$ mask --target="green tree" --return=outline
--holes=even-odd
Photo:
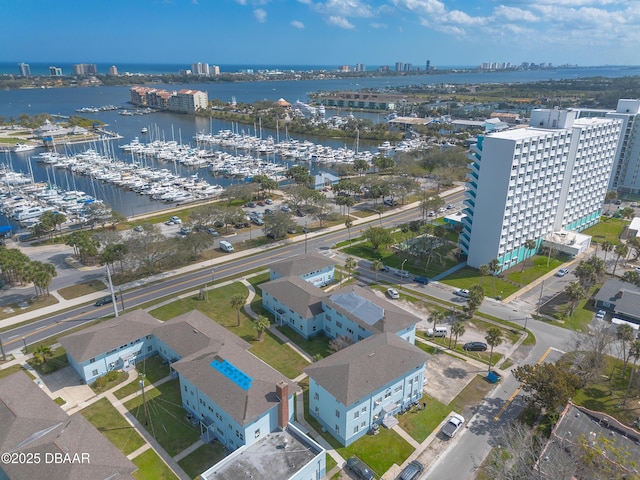
[[[260,341],[262,340],[262,336],[265,331],[269,329],[270,325],[270,322],[268,318],[260,314],[254,322],[255,327],[257,331],[257,340]]]
[[[350,256],[345,259],[345,268],[346,268],[348,272],[348,276],[351,276],[351,271],[358,267],[357,266],[357,260],[353,257]]]
[[[245,296],[239,293],[236,293],[231,296],[229,302],[230,300],[230,303],[231,307],[237,311],[237,325],[239,328],[240,324],[240,309],[244,306],[245,302]]]
[[[387,230],[383,228],[379,227],[369,227],[366,231],[365,229],[364,237],[371,243],[373,248],[377,250],[381,246],[386,247],[392,244],[394,240],[392,234]]]
[[[522,263],[523,263],[522,267],[521,274],[523,274],[527,261],[530,255],[530,252],[535,249],[537,245],[536,241],[532,239],[529,239],[525,241],[523,245],[525,249],[525,256]],[[521,284],[523,284],[522,278],[521,280]]]
[[[479,272],[481,279],[481,283],[479,284],[483,285],[483,278],[488,275],[489,275],[490,271],[489,270],[489,266],[485,264],[479,266]]]
[[[470,318],[474,313],[481,304],[484,299],[485,295],[484,290],[482,286],[478,284],[473,284],[469,289],[469,293],[467,299],[467,304],[465,308]]]
[[[374,259],[371,264],[371,269],[375,272],[375,276],[376,284],[378,281],[378,272],[384,268],[384,263],[379,259]]]
[[[605,240],[601,245],[601,249],[604,253],[604,260],[606,266],[606,261],[607,253],[612,251],[614,248],[615,244],[609,240]]]
[[[351,245],[351,241],[350,230],[353,225],[353,221],[349,218],[348,217],[345,221],[345,227],[346,227],[348,231],[349,242]]]
[[[487,264],[489,271],[493,278],[494,294],[494,298],[498,297],[497,296],[496,287],[496,280],[495,278],[502,268],[498,259],[493,259]]]
[[[488,371],[491,371],[493,351],[495,347],[501,344],[503,340],[502,335],[502,330],[497,327],[491,327],[487,330],[487,334],[485,335],[485,339],[487,343],[491,348],[490,353],[489,366]]]
[[[565,406],[569,398],[573,396],[579,385],[579,377],[573,373],[564,365],[557,365],[553,363],[542,363],[534,365],[523,365],[513,370],[513,375],[518,381],[522,383],[522,390],[529,394],[529,398],[531,403],[548,412],[556,412],[561,408]]]
[[[451,348],[451,336],[455,335],[454,348],[454,350],[457,346],[457,341],[459,337],[460,336],[464,334],[466,329],[464,325],[461,321],[454,321],[451,327],[451,332],[449,342],[449,348]]]
[[[45,364],[48,358],[52,356],[52,351],[50,347],[45,345],[40,345],[33,351],[33,357],[36,364],[39,365]]]
[[[430,314],[430,318],[433,322],[433,326],[434,336],[435,334],[436,325],[444,320],[447,316],[447,315],[446,311],[442,310],[433,310]]]
[[[616,337],[620,342],[622,347],[623,355],[623,362],[622,377],[624,377],[626,373],[626,369],[629,358],[627,355],[627,350],[630,343],[634,341],[636,335],[636,331],[628,324],[617,325],[616,333]]]
[[[577,305],[580,300],[586,297],[586,293],[583,287],[578,281],[574,281],[565,287],[564,292],[568,298],[570,302],[569,316],[572,315]]]
[[[293,181],[295,184],[305,186],[309,185],[312,181],[312,177],[310,174],[308,167],[303,166],[299,165],[293,165],[285,174],[285,176]]]
[[[619,243],[615,245],[614,252],[616,255],[616,259],[614,264],[614,268],[612,273],[612,277],[615,277],[615,274],[620,257],[621,258],[622,258],[626,257],[629,252],[629,249],[627,245],[623,243]]]
[[[296,223],[291,217],[291,215],[285,212],[278,211],[271,215],[266,215],[264,218],[265,225],[264,227],[265,235],[274,239],[281,239],[286,237],[288,232],[296,229]]]
[[[625,405],[628,397],[629,390],[631,386],[636,368],[637,361],[640,357],[640,340],[636,340],[629,346],[629,357],[633,359],[633,363],[631,371],[629,380],[626,388],[624,400]]]
[[[608,191],[605,197],[605,201],[608,203],[607,212],[611,211],[610,210],[611,201],[617,199],[618,196],[617,191],[613,190],[609,191]]]

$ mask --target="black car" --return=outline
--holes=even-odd
[[[306,214],[303,210],[299,209],[296,210],[296,214],[298,217],[302,217],[306,216]]]
[[[424,467],[419,461],[412,461],[405,467],[397,478],[397,480],[417,480],[424,469]]]
[[[486,343],[480,342],[469,342],[464,344],[463,349],[467,351],[486,351],[488,347]]]
[[[426,277],[422,276],[417,276],[413,279],[416,283],[424,285],[430,284],[429,283],[430,280]]]
[[[352,457],[347,460],[346,464],[347,468],[355,474],[358,479],[365,480],[375,480],[375,476],[367,465],[357,458]]]
[[[94,305],[97,306],[101,306],[112,303],[113,301],[113,299],[111,295],[108,295],[97,300]]]

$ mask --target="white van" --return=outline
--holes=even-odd
[[[221,240],[219,244],[222,251],[230,253],[230,252],[234,252],[234,249],[232,244],[224,240]]]
[[[437,326],[436,325],[435,330],[432,328],[428,328],[427,331],[427,335],[431,337],[445,337],[448,335],[448,331],[446,326]]]

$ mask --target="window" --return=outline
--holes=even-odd
[[[96,376],[98,375],[98,371],[97,369],[92,371],[92,376]]]
[[[150,345],[147,347],[147,351],[150,352],[152,351],[153,347],[154,346]]]
[[[359,426],[356,425],[353,430],[353,432],[354,434],[358,432],[359,430]]]
[[[94,363],[95,362],[95,358],[91,358],[89,361],[90,363]]]
[[[258,429],[255,431],[254,438],[259,438],[260,436],[260,429]]]
[[[402,390],[402,386],[399,386],[394,389],[394,393],[396,393]]]
[[[359,418],[360,413],[359,411],[355,411],[354,414],[354,419],[357,418]]]
[[[335,416],[339,418],[340,416],[340,411],[338,410],[335,411]]]
[[[342,328],[342,323],[338,321],[336,321],[336,327],[338,328]]]
[[[314,400],[319,400],[319,394],[316,392],[314,395]]]
[[[187,387],[188,386],[184,385],[184,391],[187,392],[188,390],[187,391]]]
[[[361,413],[365,413],[367,411],[367,407],[365,406],[363,406],[361,410]]]
[[[384,397],[385,399],[390,397],[391,395],[391,391],[389,391],[385,393]]]

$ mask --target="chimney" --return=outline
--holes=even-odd
[[[280,403],[278,407],[278,424],[282,431],[286,430],[288,424],[289,412],[288,400],[289,394],[289,387],[287,382],[284,380],[276,384],[276,394],[280,400]]]

